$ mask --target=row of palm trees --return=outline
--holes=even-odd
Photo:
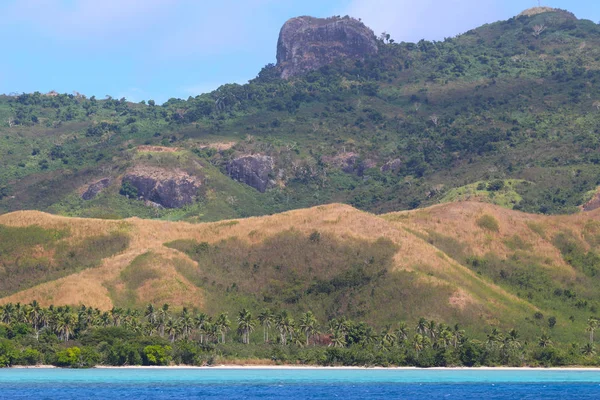
[[[38,339],[41,332],[48,330],[66,342],[74,335],[95,327],[124,327],[137,333],[166,337],[173,342],[182,339],[197,339],[201,344],[225,343],[232,324],[227,313],[222,313],[214,318],[202,312],[192,313],[185,307],[178,313],[171,313],[168,303],[159,308],[150,304],[142,311],[115,307],[109,311],[103,312],[95,308],[82,306],[76,309],[67,306],[43,308],[36,300],[29,304],[9,303],[0,307],[0,322],[6,324],[28,324]],[[236,315],[237,332],[243,344],[250,344],[252,334],[258,325],[262,326],[264,343],[270,343],[272,339],[271,331],[275,329],[277,341],[283,345],[292,344],[303,346],[319,343],[327,346],[342,347],[353,344],[376,344],[384,348],[411,346],[417,355],[426,348],[457,348],[466,340],[465,333],[458,325],[451,326],[422,318],[415,324],[414,335],[406,322],[401,322],[394,329],[390,324],[377,333],[370,325],[355,322],[343,317],[329,320],[326,326],[321,327],[315,315],[310,311],[303,313],[297,321],[285,310],[277,313],[268,308],[261,311],[255,318],[250,310],[244,308]],[[505,352],[515,351],[523,347],[518,333],[514,328],[505,334],[493,327],[487,336],[485,344],[489,349]],[[581,351],[588,355],[595,354],[594,332],[600,325],[599,319],[589,318],[586,330],[590,335],[590,342]],[[548,347],[552,345],[552,339],[544,332],[538,340],[539,347]]]

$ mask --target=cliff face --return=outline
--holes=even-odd
[[[152,202],[167,208],[179,208],[192,203],[195,199],[201,184],[200,180],[196,177],[190,175],[183,171],[175,170],[170,170],[152,167],[137,167],[127,173],[123,178],[123,182],[135,188],[138,198]]]
[[[256,189],[260,192],[265,192],[269,186],[270,182],[270,175],[273,171],[274,167],[274,161],[272,157],[261,155],[247,155],[233,160],[228,164],[227,169],[229,176],[233,179],[246,184]]]
[[[305,16],[290,19],[283,25],[279,37],[277,49],[277,64],[281,69],[281,77],[285,79],[317,69],[329,64],[339,57],[361,59],[368,55],[376,54],[378,50],[377,40],[373,31],[357,20],[350,18],[334,18],[322,19]]]

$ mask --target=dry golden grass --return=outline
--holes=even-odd
[[[541,7],[536,7],[530,8],[522,12],[517,16],[528,16],[530,17],[539,14],[547,12],[551,12],[556,11],[556,9],[549,7],[543,6]]]
[[[36,299],[45,305],[79,304],[83,303],[107,310],[114,305],[107,286],[117,291],[126,290],[119,282],[121,272],[138,256],[150,251],[157,256],[152,268],[159,272],[160,278],[149,280],[136,290],[136,301],[143,303],[152,302],[156,303],[167,302],[177,306],[203,307],[205,294],[177,272],[175,262],[193,262],[185,255],[163,244],[183,238],[212,243],[233,237],[252,243],[259,243],[269,237],[291,229],[308,235],[315,230],[342,238],[354,238],[372,241],[385,236],[400,248],[394,258],[394,269],[417,272],[428,285],[449,285],[456,290],[447,302],[460,311],[469,310],[492,320],[499,310],[533,310],[534,307],[479,276],[423,239],[423,235],[432,230],[467,243],[476,255],[492,252],[505,256],[510,253],[504,241],[516,235],[530,246],[533,252],[545,255],[549,260],[547,266],[568,277],[572,275],[573,269],[565,264],[555,247],[549,242],[555,233],[568,229],[579,235],[587,221],[598,218],[600,211],[569,216],[548,217],[521,213],[500,208],[489,204],[461,202],[441,205],[422,210],[388,214],[382,217],[357,210],[347,205],[335,204],[282,213],[277,215],[201,224],[147,220],[136,218],[120,221],[60,217],[34,211],[23,211],[0,216],[0,224],[15,226],[39,225],[46,228],[68,229],[75,239],[118,231],[127,233],[131,238],[129,246],[123,253],[103,261],[101,266],[80,272],[58,280],[40,285],[4,298],[0,302],[27,302]],[[477,226],[476,219],[485,214],[495,217],[499,224],[499,233],[488,232]],[[529,227],[531,222],[543,227],[546,239]]]
[[[137,146],[137,151],[140,152],[160,152],[173,153],[181,150],[180,148],[172,147],[157,146],[147,145]]]

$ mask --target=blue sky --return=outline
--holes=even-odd
[[[102,98],[107,95],[136,101],[154,99],[160,103],[171,97],[185,98],[215,89],[221,84],[234,82],[243,83],[256,76],[261,67],[275,60],[277,38],[280,27],[289,18],[300,15],[323,17],[334,15],[349,15],[360,18],[378,34],[386,30],[398,41],[438,40],[456,35],[487,22],[510,18],[524,9],[537,5],[537,0],[221,0],[217,1],[197,0],[0,0],[0,34],[3,38],[3,61],[0,65],[0,93],[42,91],[77,92]],[[596,0],[544,0],[541,4],[570,10],[580,18],[600,21],[600,2]]]

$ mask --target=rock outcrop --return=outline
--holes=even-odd
[[[378,52],[377,40],[374,32],[358,20],[348,17],[341,18],[337,17],[323,19],[305,16],[289,19],[283,26],[280,32],[277,48],[277,64],[281,69],[281,77],[285,79],[318,69],[331,63],[338,58],[360,59]]]
[[[111,178],[104,178],[94,183],[90,184],[83,194],[80,196],[84,200],[91,200],[95,198],[99,193],[111,184]]]
[[[122,194],[128,194],[127,191],[133,189],[137,198],[155,203],[166,208],[179,208],[194,202],[198,191],[201,185],[200,179],[180,170],[173,170],[154,167],[137,167],[127,172],[123,178]]]
[[[227,174],[233,179],[246,184],[256,189],[261,192],[265,192],[267,188],[273,184],[271,177],[274,169],[274,162],[273,158],[269,156],[255,154],[257,155],[248,155],[236,158],[229,162],[227,166]]]

